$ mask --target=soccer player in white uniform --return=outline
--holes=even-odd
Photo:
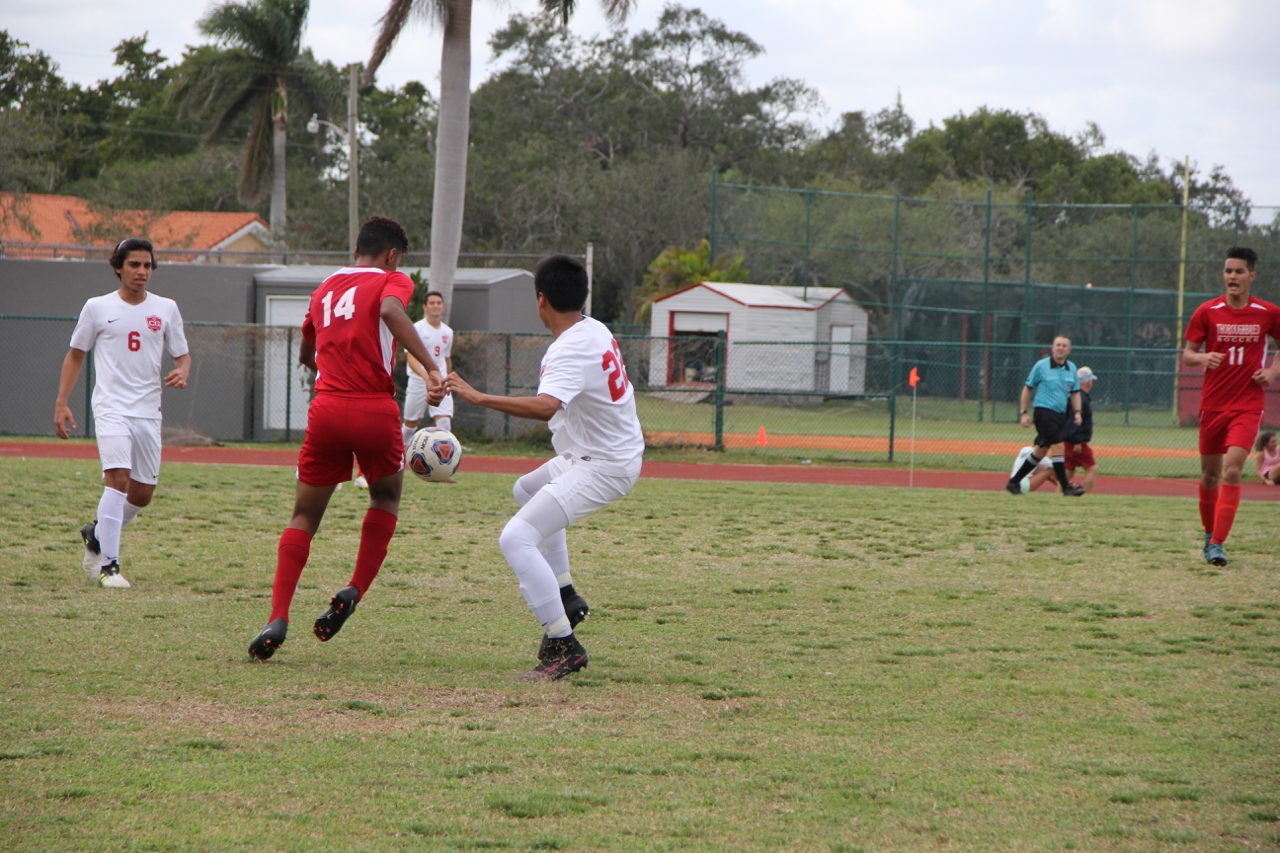
[[[427,368],[420,364],[412,355],[408,355],[409,374],[407,383],[402,426],[403,439],[406,444],[417,429],[424,413],[433,420],[433,425],[450,432],[454,410],[452,395],[447,394],[438,406],[428,406],[425,376]],[[438,291],[431,291],[426,296],[424,308],[425,317],[413,325],[437,369],[445,377],[452,372],[452,360],[451,355],[454,336],[453,330],[441,320],[446,307],[443,297]]]
[[[519,581],[521,593],[544,630],[538,665],[527,677],[559,679],[588,665],[588,655],[572,631],[590,612],[586,601],[575,591],[570,572],[565,528],[629,493],[640,474],[645,439],[636,413],[634,396],[616,340],[603,324],[581,313],[588,294],[587,272],[578,260],[560,254],[543,259],[536,268],[534,280],[539,318],[554,338],[543,358],[537,396],[502,397],[479,392],[452,372],[445,385],[466,402],[516,416],[549,422],[557,456],[517,481],[512,491],[520,509],[500,534],[499,546]]]
[[[81,310],[62,368],[54,418],[57,435],[65,440],[76,426],[68,401],[89,350],[95,351],[95,378],[92,401],[95,430],[105,483],[95,521],[82,526],[81,534],[85,544],[84,569],[89,578],[108,588],[129,588],[119,568],[120,531],[150,503],[158,480],[161,455],[161,387],[186,388],[191,365],[181,314],[174,300],[147,292],[147,285],[156,265],[151,242],[132,237],[119,243],[109,261],[121,283],[118,291],[89,299]],[[173,369],[161,379],[162,358],[166,350],[173,361]]]

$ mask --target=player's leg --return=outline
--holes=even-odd
[[[406,393],[402,416],[402,441],[406,445],[413,434],[419,427],[421,419],[427,412],[427,402],[425,382],[411,380],[406,387]]]
[[[1055,473],[1052,467],[1039,467],[1030,475],[1028,491],[1035,491],[1048,481],[1057,487],[1057,482],[1055,478]]]
[[[1240,502],[1242,473],[1248,457],[1250,442],[1244,442],[1245,447],[1235,443],[1229,445],[1223,457],[1222,476],[1213,523],[1213,535],[1206,551],[1208,561],[1215,565],[1227,565],[1227,560],[1223,546],[1231,531]]]
[[[1217,412],[1201,412],[1199,432],[1199,447],[1201,466],[1201,476],[1198,488],[1198,507],[1204,533],[1202,557],[1208,562],[1225,566],[1225,555],[1220,543],[1212,548],[1218,505],[1221,498],[1223,469],[1231,418],[1229,413]]]
[[[570,622],[570,627],[575,628],[589,616],[589,605],[585,598],[575,589],[571,572],[567,544],[567,532],[565,528],[560,528],[545,538],[539,545],[539,551],[555,574],[565,612]],[[524,507],[533,496],[552,481],[557,473],[568,469],[569,463],[561,457],[555,457],[532,472],[519,478],[513,486],[513,496],[519,507]]]
[[[95,418],[95,428],[104,484],[98,505],[95,523],[83,526],[81,532],[86,548],[83,566],[87,576],[107,588],[128,588],[129,584],[120,574],[118,559],[131,469],[134,456],[131,429],[126,419],[112,416]],[[97,553],[93,553],[93,545],[97,545]]]
[[[361,468],[369,479],[370,504],[363,521],[356,563],[349,584],[332,597],[329,607],[315,622],[313,630],[318,640],[327,641],[337,634],[356,608],[380,571],[396,528],[403,483],[403,442],[401,438],[399,413],[393,402],[373,401],[349,412],[345,441],[354,451]]]
[[[1096,463],[1084,468],[1080,484],[1086,493],[1091,493],[1095,487],[1098,470],[1098,465]]]

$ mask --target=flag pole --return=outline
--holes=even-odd
[[[908,381],[912,391],[912,424],[910,450],[909,477],[909,487],[914,487],[914,459],[916,424],[916,410],[917,386],[920,379],[917,368],[913,367],[910,372]]]

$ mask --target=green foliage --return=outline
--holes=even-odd
[[[743,282],[750,273],[742,267],[743,259],[741,255],[723,255],[712,261],[710,257],[710,243],[704,238],[693,251],[671,245],[654,259],[644,277],[644,283],[636,292],[637,307],[636,322],[643,323],[648,322],[653,302],[660,297],[704,281],[723,282]]]

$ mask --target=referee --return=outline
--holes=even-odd
[[[1035,398],[1034,421],[1036,430],[1035,451],[1006,484],[1006,490],[1015,495],[1021,495],[1021,480],[1036,468],[1045,455],[1049,453],[1055,474],[1064,496],[1078,497],[1086,492],[1081,486],[1071,484],[1066,474],[1063,442],[1066,433],[1081,423],[1081,397],[1076,368],[1067,358],[1071,351],[1071,339],[1060,335],[1054,339],[1050,356],[1040,360],[1032,368],[1021,391],[1020,424],[1027,429],[1033,424],[1028,412],[1032,394]]]

